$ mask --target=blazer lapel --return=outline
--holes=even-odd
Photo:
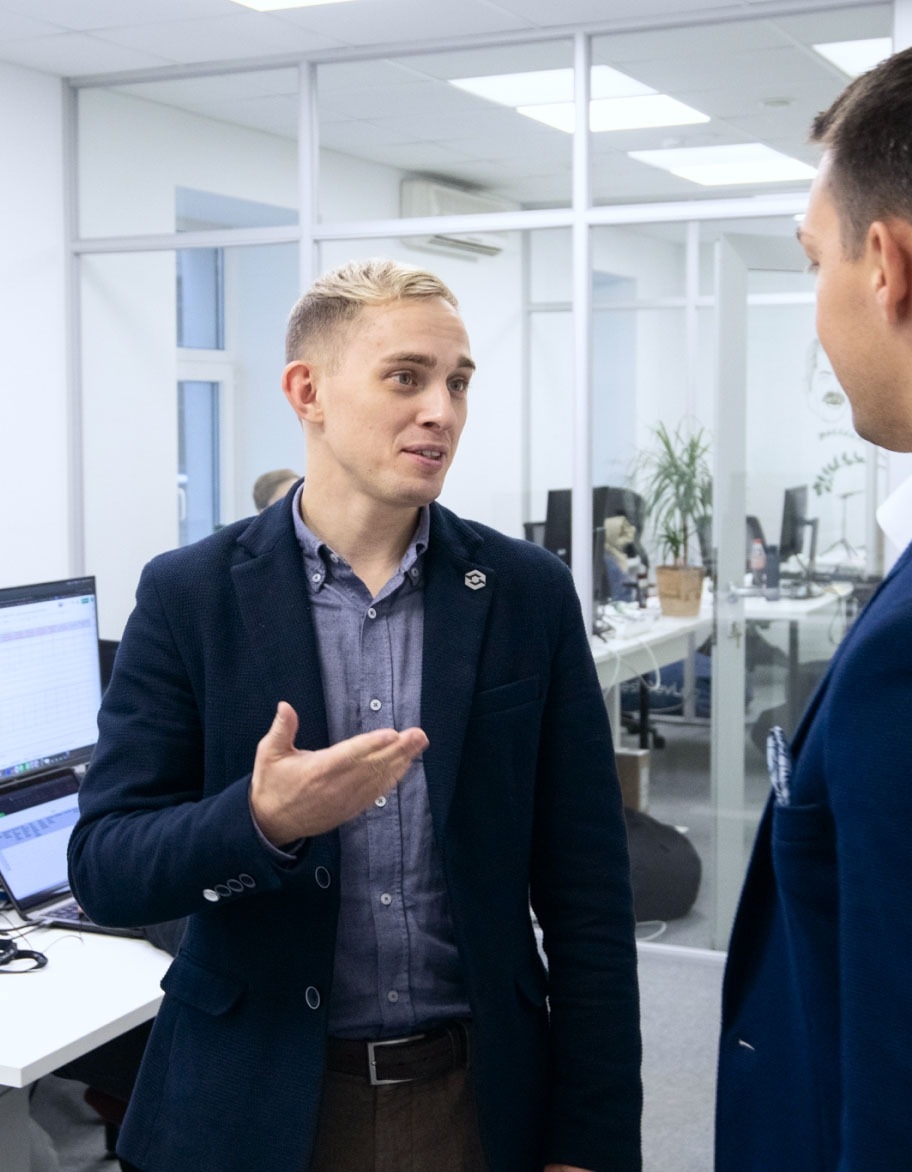
[[[422,726],[430,742],[424,756],[424,766],[435,829],[441,841],[457,778],[465,732],[474,695],[485,626],[497,585],[495,572],[473,556],[482,541],[474,530],[437,506],[432,506],[429,546],[426,558],[421,716]]]
[[[255,520],[238,540],[251,556],[235,565],[232,572],[241,617],[247,631],[252,651],[260,663],[264,677],[272,682],[275,692],[274,703],[283,698],[295,708],[300,723],[296,743],[299,748],[321,748],[329,743],[318,652],[301,552],[297,542],[288,509],[283,508]]]

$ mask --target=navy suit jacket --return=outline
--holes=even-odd
[[[339,843],[335,832],[312,838],[293,865],[278,863],[258,840],[247,803],[253,757],[281,698],[299,714],[298,748],[327,745],[324,702],[301,553],[292,528],[291,495],[259,517],[228,527],[193,547],[159,556],[145,568],[99,718],[99,743],[81,790],[81,817],[70,839],[71,883],[85,909],[103,924],[145,924],[190,916],[186,938],[163,983],[165,992],[121,1137],[121,1154],[147,1172],[299,1172],[307,1166],[320,1097],[338,903]],[[491,1172],[536,1172],[550,1159],[606,1172],[639,1170],[640,1054],[632,904],[624,823],[606,714],[571,577],[561,562],[537,547],[466,522],[434,504],[426,566],[421,724],[430,739],[423,766],[477,1038],[474,1072],[482,1136]],[[549,972],[541,963],[529,913],[530,896],[544,933]],[[479,590],[465,583],[472,570],[485,575]]]
[[[716,1124],[716,1172],[894,1172],[912,1168],[912,938],[908,925],[912,884],[912,550],[910,546],[848,632],[808,708],[794,739],[790,805],[769,803],[761,821],[732,936],[724,984]]]

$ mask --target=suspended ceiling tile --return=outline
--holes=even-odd
[[[440,39],[470,35],[491,34],[521,30],[529,26],[504,11],[481,0],[458,0],[457,4],[445,0],[354,0],[354,2],[284,11],[281,20],[315,30],[354,46]]]
[[[353,89],[392,87],[415,84],[417,74],[405,62],[381,58],[375,60],[333,63],[318,66],[317,73],[318,91],[321,96],[339,91],[346,92]]]
[[[376,124],[368,120],[350,120],[342,122],[321,125],[320,137],[321,146],[357,157],[376,157],[375,153],[390,145],[399,145],[415,142],[414,136],[408,132],[396,132],[389,126]]]
[[[893,5],[879,0],[871,0],[865,4],[854,4],[842,9],[833,6],[826,12],[798,14],[779,18],[777,22],[789,35],[802,42],[814,43],[891,36],[893,29]]]
[[[242,102],[214,102],[210,104],[202,104],[197,108],[200,114],[229,124],[243,126],[293,140],[297,139],[298,127],[298,104],[296,100],[282,95],[262,95],[246,99]]]
[[[193,19],[198,17],[217,16],[235,7],[229,0],[3,0],[3,8],[20,11],[72,31],[86,31],[130,25],[148,24],[161,20]]]
[[[162,22],[130,28],[110,29],[97,33],[99,37],[113,44],[134,48],[143,48],[179,63],[241,59],[283,52],[310,52],[339,47],[339,41],[250,12],[246,13],[234,5],[238,14],[203,19]]]
[[[457,117],[465,115],[467,104],[465,95],[444,84],[432,81],[416,81],[411,84],[393,87],[353,89],[348,92],[336,91],[328,101],[334,115],[341,112],[355,118],[368,116],[372,119],[389,117],[408,118],[414,114],[423,117]]]
[[[6,56],[14,63],[60,76],[116,72],[162,66],[169,63],[166,59],[149,52],[115,45],[84,33],[62,33],[54,35],[26,39],[8,43],[10,51]]]
[[[456,78],[569,67],[573,62],[573,43],[563,37],[554,41],[443,52],[431,54],[423,53],[398,59],[404,67],[422,71],[428,75],[444,80]]]
[[[0,60],[7,47],[5,42],[54,34],[62,31],[60,27],[45,21],[35,19],[27,14],[14,11],[0,10]]]
[[[552,0],[498,0],[499,6],[529,22],[542,27],[581,23],[593,24],[665,18],[671,18],[693,12],[696,6],[691,0],[614,0],[608,5],[602,0],[561,0],[560,4]],[[726,0],[700,0],[699,7],[700,12],[711,12],[717,9],[730,15],[743,15],[743,4]]]

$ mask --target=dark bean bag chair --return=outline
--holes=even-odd
[[[636,922],[658,920],[665,921],[680,918],[690,911],[698,894],[702,872],[701,860],[691,841],[674,827],[662,823],[645,813],[625,808]]]

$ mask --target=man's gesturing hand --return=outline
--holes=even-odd
[[[371,805],[379,796],[387,794],[405,774],[415,757],[419,756],[429,743],[422,729],[381,729],[353,737],[325,749],[314,751],[297,750],[293,745],[299,722],[293,707],[281,700],[271,728],[257,745],[251,787],[251,805],[257,825],[266,838],[277,846],[334,829]]]

